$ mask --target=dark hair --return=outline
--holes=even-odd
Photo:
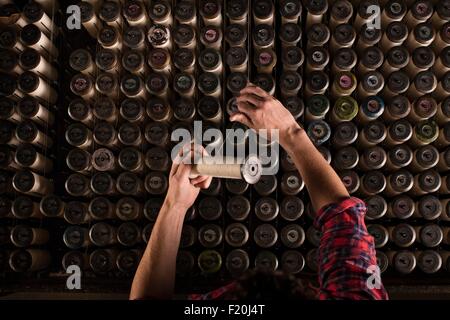
[[[293,275],[278,271],[274,272],[265,270],[252,270],[245,273],[241,278],[237,280],[236,286],[225,295],[223,299],[228,299],[271,300],[313,300],[317,299],[317,290],[309,283],[297,278]]]

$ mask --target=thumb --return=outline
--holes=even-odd
[[[231,116],[230,117],[230,121],[234,122],[236,121],[241,123],[247,126],[248,127],[252,127],[252,123],[248,116],[243,113],[236,113]]]
[[[177,176],[178,176],[180,180],[188,180],[191,170],[191,164],[186,164],[188,163],[181,162],[178,168],[177,172]]]

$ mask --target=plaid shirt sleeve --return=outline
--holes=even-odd
[[[330,204],[319,210],[314,222],[314,226],[323,233],[320,243],[318,256],[319,266],[319,280],[320,288],[319,299],[373,299],[380,300],[389,298],[382,284],[378,288],[370,289],[367,284],[371,273],[367,271],[370,266],[376,265],[376,255],[373,237],[368,232],[364,220],[366,209],[365,202],[352,196],[338,204]]]

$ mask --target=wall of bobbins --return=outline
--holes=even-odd
[[[171,131],[181,127],[192,132],[194,121],[201,120],[203,129],[246,128],[229,120],[235,97],[249,80],[275,96],[286,106],[338,173],[350,193],[367,201],[366,224],[376,243],[378,264],[386,283],[450,283],[450,1],[402,0],[181,0],[0,1],[0,287],[24,290],[23,284],[48,279],[65,281],[67,266],[77,264],[93,291],[127,291],[167,190],[172,148]],[[303,183],[290,158],[281,149],[278,174],[263,176],[259,182],[249,186],[245,181],[215,178],[209,189],[203,191],[186,216],[177,263],[177,285],[180,292],[204,291],[217,287],[253,267],[283,270],[313,280],[317,271],[316,253],[321,233],[312,226],[314,214]],[[81,29],[68,30],[66,7],[77,4],[81,10]],[[373,18],[369,6],[380,6],[379,27],[370,27]]]

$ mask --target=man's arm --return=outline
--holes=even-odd
[[[189,179],[191,166],[182,162],[181,159],[175,159],[169,177],[169,186],[165,200],[152,231],[150,239],[134,277],[130,294],[130,299],[170,299],[173,294],[175,280],[176,260],[184,218],[188,208],[192,206],[199,193],[200,188],[207,188],[211,182],[211,177],[200,176],[193,179]],[[188,152],[184,159],[192,155]]]
[[[294,162],[302,178],[309,193],[314,209],[317,210],[328,204],[338,202],[350,196],[345,187],[336,173],[313,144],[304,130],[300,127],[287,109],[277,100],[259,88],[254,86],[247,86],[241,93],[237,100],[240,113],[236,114],[231,117],[231,121],[239,121],[252,128],[257,130],[262,129],[278,129],[281,146],[286,150],[291,158]]]
[[[284,148],[290,156],[304,181],[312,202],[313,206],[316,211],[328,204],[339,202],[350,196],[338,175],[332,168],[310,140],[305,131],[297,125],[288,134],[284,139]]]
[[[370,275],[367,268],[376,266],[376,258],[373,238],[367,231],[364,221],[364,216],[366,209],[364,202],[356,198],[349,198],[348,192],[336,173],[326,161],[307,136],[305,131],[300,127],[287,109],[277,100],[259,88],[251,85],[241,91],[241,96],[237,99],[239,112],[231,117],[231,121],[238,121],[256,130],[263,129],[279,129],[280,144],[290,155],[304,181],[314,207],[318,212],[314,224],[323,234],[320,243],[318,260],[319,264],[320,299],[386,299],[387,295],[382,284],[378,283],[378,288],[371,288],[367,285]]]
[[[165,202],[160,211],[156,222],[152,230],[151,236],[133,280],[130,299],[170,299],[172,295],[174,286],[176,259],[178,250],[185,213],[185,209]]]

